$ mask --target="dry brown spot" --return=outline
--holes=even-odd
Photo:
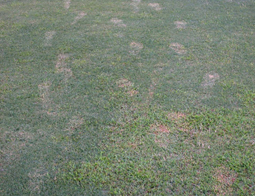
[[[131,90],[126,93],[130,95],[130,96],[134,96],[134,95],[138,94],[138,91],[134,90]]]
[[[170,48],[174,50],[177,54],[185,54],[187,52],[183,45],[182,45],[178,43],[171,43],[170,46]]]
[[[216,180],[215,186],[214,184],[214,189],[218,196],[219,195],[231,195],[233,194],[233,190],[232,186],[236,179],[237,175],[233,172],[227,168],[223,167],[219,167],[218,169],[217,167],[214,175],[214,179]]]
[[[141,1],[142,0],[132,0],[131,6],[133,6],[134,11],[136,14],[139,10],[138,4],[139,5]]]
[[[69,127],[68,130],[71,131],[72,131],[80,127],[84,122],[83,118],[77,116],[73,116],[69,123]]]
[[[186,28],[186,24],[188,24],[184,21],[175,21],[174,23],[176,26],[176,28],[181,29],[182,29]]]
[[[143,44],[142,43],[132,42],[130,44],[130,48],[133,50],[129,51],[130,53],[135,55],[139,53],[141,49],[142,51],[143,47]]]
[[[148,6],[153,8],[157,11],[160,11],[162,9],[158,3],[149,3]]]
[[[173,113],[169,113],[167,117],[169,118],[167,119],[174,120],[175,121],[186,117],[187,116],[183,113],[179,112],[171,112]]]
[[[112,18],[111,21],[113,23],[117,26],[120,27],[126,27],[126,24],[123,23],[123,21],[117,18]]]
[[[60,54],[59,56],[58,54],[58,59],[57,63],[55,67],[56,67],[57,73],[63,73],[65,77],[65,82],[73,75],[72,70],[68,68],[66,68],[66,64],[65,62],[68,57],[68,55],[66,54]]]
[[[220,79],[220,78],[219,74],[215,73],[208,73],[204,76],[204,80],[201,85],[204,87],[210,87],[214,86],[214,85],[216,81],[216,80]]]
[[[128,80],[126,79],[121,79],[116,82],[118,86],[118,87],[123,88],[128,88],[134,86],[134,84]]]
[[[169,128],[167,126],[154,124],[150,126],[150,132],[152,132],[154,134],[158,135],[166,133],[170,133]]]
[[[39,84],[38,87],[40,95],[43,105],[44,108],[47,109],[48,109],[49,105],[50,105],[49,90],[51,84],[49,83],[51,82],[44,82],[46,83]]]
[[[47,174],[47,172],[41,167],[42,168],[34,169],[30,172],[28,173],[29,181],[28,183],[29,187],[29,188],[33,194],[40,194],[41,190],[41,186],[42,186],[44,180],[43,180],[44,178]]]
[[[71,0],[66,0],[64,3],[64,5],[65,9],[69,9],[70,7]]]
[[[81,19],[86,15],[88,15],[86,13],[82,12],[81,11],[71,24],[74,25],[76,22],[77,24],[77,21]]]
[[[45,35],[45,44],[43,45],[47,46],[51,46],[52,45],[51,42],[52,38],[53,40],[53,36],[57,33],[54,31],[48,31],[50,32],[46,32]]]
[[[11,161],[12,161],[16,160],[20,158],[20,150],[26,146],[27,144],[28,146],[29,141],[33,140],[34,136],[34,135],[29,132],[25,131],[19,131],[17,132],[4,132],[4,133],[0,135],[0,142],[3,141],[7,141],[9,142],[5,145],[3,147],[0,152],[1,152],[1,156],[5,158],[4,160]]]
[[[135,49],[139,50],[143,49],[143,44],[141,43],[131,42],[130,45],[130,47]]]

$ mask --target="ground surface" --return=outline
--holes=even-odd
[[[0,195],[251,195],[255,193],[255,132],[255,0],[249,0],[90,0],[0,0],[0,105]]]

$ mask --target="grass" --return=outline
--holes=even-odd
[[[254,149],[255,141],[255,90],[254,79],[255,27],[253,22],[255,17],[255,2],[251,0],[239,0],[225,1],[211,0],[157,1],[107,0],[86,1],[78,0],[34,1],[0,0],[0,39],[2,48],[0,52],[1,63],[0,78],[0,195],[255,195],[255,153]]]

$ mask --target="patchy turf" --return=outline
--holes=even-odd
[[[255,173],[255,79],[255,32],[255,2],[251,0],[196,1],[192,0],[177,1],[117,0],[92,1],[72,0],[40,1],[13,0],[0,2],[0,40],[1,44],[0,57],[1,61],[0,82],[0,195],[254,195]]]

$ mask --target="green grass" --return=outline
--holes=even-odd
[[[32,1],[0,0],[0,67],[0,195],[254,195],[255,189],[255,83],[254,79],[255,71],[255,0],[207,0],[159,1],[105,0],[86,1],[82,0],[71,0],[69,9],[65,8],[65,0],[36,0]],[[185,21],[185,28],[176,28],[175,21]],[[161,10],[148,6],[150,3],[158,3]]]

